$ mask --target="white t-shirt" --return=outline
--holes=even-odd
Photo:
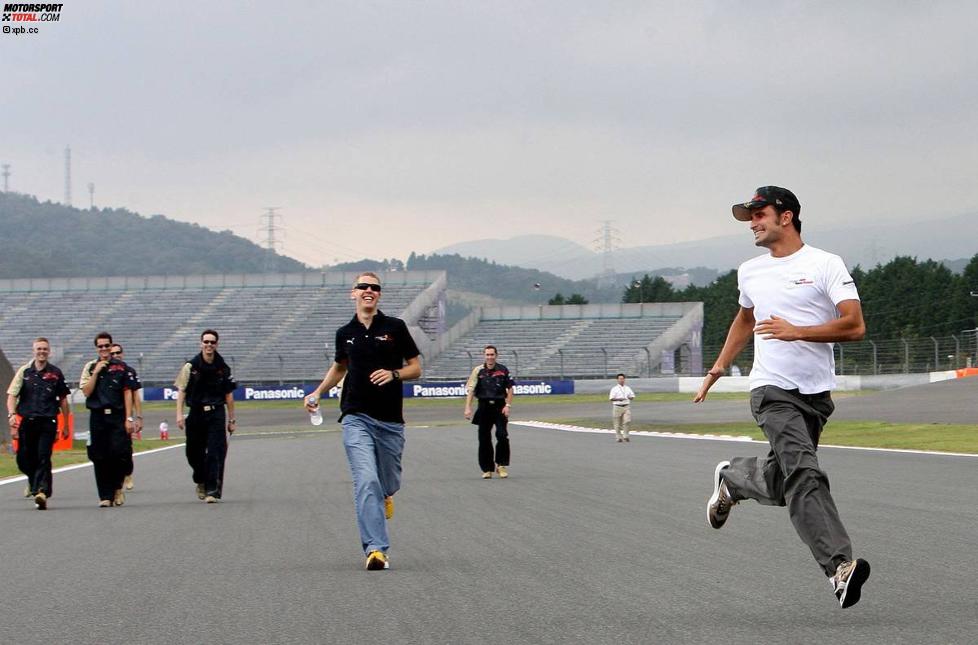
[[[855,283],[840,257],[805,244],[801,249],[787,257],[760,256],[744,262],[738,269],[739,304],[745,308],[752,308],[757,323],[776,315],[797,326],[814,326],[838,318],[837,304],[843,301],[859,299]],[[749,378],[750,389],[772,385],[788,390],[797,389],[805,395],[832,390],[836,384],[833,344],[801,341],[766,340],[754,335],[754,362]]]
[[[628,385],[616,385],[611,388],[609,395],[609,399],[616,405],[624,406],[629,404],[631,399],[635,399],[635,395],[633,391]]]

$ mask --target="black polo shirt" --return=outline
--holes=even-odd
[[[137,389],[134,385],[135,374],[124,361],[113,358],[108,361],[107,366],[99,372],[94,389],[86,399],[86,407],[91,410],[109,408],[124,410],[124,391]],[[83,369],[83,373],[87,373],[90,378],[99,359],[95,359],[87,364]]]
[[[69,395],[70,391],[66,384],[63,374],[60,369],[52,364],[47,363],[43,369],[37,370],[33,360],[21,369],[15,378],[12,387],[8,392],[17,398],[16,412],[23,417],[56,417],[59,412],[61,400]],[[19,387],[14,392],[14,386],[18,385],[19,377]]]
[[[335,342],[335,362],[345,365],[347,372],[341,394],[341,420],[346,414],[361,413],[380,421],[403,423],[403,392],[401,380],[396,380],[383,386],[374,385],[370,381],[370,374],[379,369],[397,370],[402,368],[406,360],[418,357],[420,353],[403,320],[376,311],[369,329],[363,325],[355,314],[350,322],[337,330]]]
[[[476,383],[473,390],[475,398],[482,400],[504,400],[507,394],[507,390],[514,387],[515,383],[507,367],[497,362],[491,370],[483,364],[476,376]]]

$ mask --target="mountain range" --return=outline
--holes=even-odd
[[[527,235],[506,239],[487,239],[463,242],[437,249],[436,254],[459,254],[465,257],[478,257],[504,264],[538,269],[577,281],[611,271],[617,273],[641,273],[665,267],[689,268],[704,267],[723,272],[736,268],[741,262],[764,252],[753,245],[749,230],[745,233],[680,243],[620,248],[613,253],[611,266],[607,268],[603,255],[565,238],[548,235]],[[840,255],[851,268],[858,265],[866,269],[885,263],[898,256],[916,257],[920,260],[933,259],[952,266],[978,253],[978,212],[943,218],[895,224],[879,224],[868,221],[847,228],[802,231],[806,243]]]

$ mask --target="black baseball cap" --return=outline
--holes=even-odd
[[[748,201],[733,205],[732,210],[733,216],[740,221],[751,221],[750,211],[759,208],[769,205],[773,205],[792,212],[796,217],[800,217],[800,204],[796,196],[788,189],[776,186],[764,186],[756,189],[754,194]]]

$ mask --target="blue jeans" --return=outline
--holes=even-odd
[[[397,492],[400,488],[401,470],[401,461],[404,445],[404,427],[402,423],[382,422],[363,414],[348,414],[342,419],[343,438],[353,481],[355,507],[362,545],[365,554],[375,550],[387,553],[389,545],[384,505],[384,498]]]

